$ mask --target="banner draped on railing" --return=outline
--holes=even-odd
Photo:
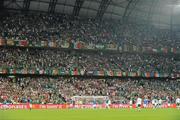
[[[126,72],[118,70],[100,70],[88,71],[84,69],[75,68],[69,69],[71,70],[67,70],[64,68],[49,68],[45,69],[33,68],[20,68],[4,67],[0,67],[0,74],[9,74],[13,75],[20,74],[25,75],[29,74],[30,75],[47,75],[58,76],[56,75],[62,76],[66,75],[73,76],[91,76],[108,77],[136,77],[153,78],[168,78],[166,77],[173,78],[180,78],[180,73],[174,73],[170,74],[166,73],[152,72],[139,72],[141,71],[135,72]]]
[[[0,37],[0,46],[4,46],[5,44],[5,40],[4,39]]]
[[[128,52],[132,52],[149,53],[164,53],[162,54],[174,53],[172,54],[180,53],[180,49],[179,48],[175,48],[169,47],[170,48],[164,47],[160,48],[146,47],[142,47],[135,45],[125,43],[120,45],[116,44],[118,43],[100,44],[86,43],[79,40],[80,41],[66,41],[56,42],[56,40],[48,40],[36,41],[20,40],[6,39],[6,40],[0,37],[0,46],[6,46],[4,45],[11,46],[28,47],[42,47],[59,48],[64,48],[69,49],[67,48],[79,49],[96,50],[107,50],[111,51]]]

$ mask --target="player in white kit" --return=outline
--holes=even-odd
[[[130,108],[132,108],[133,104],[133,99],[131,98],[129,102]]]
[[[138,97],[137,99],[136,106],[139,111],[141,110],[142,98]]]
[[[162,106],[162,102],[163,102],[161,98],[158,100],[158,107],[161,108]]]
[[[180,109],[180,98],[178,98],[177,97],[176,102],[177,109]]]
[[[153,99],[152,102],[153,107],[154,109],[158,107],[158,100],[157,99]]]

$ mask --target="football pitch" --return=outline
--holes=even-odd
[[[155,110],[151,109],[148,110],[144,109],[140,111],[135,110],[123,109],[72,109],[70,110],[25,110],[0,110],[0,120],[180,120],[180,110],[172,109],[159,109]]]

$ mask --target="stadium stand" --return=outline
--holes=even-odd
[[[137,80],[133,79],[111,79],[79,78],[73,78],[75,77],[67,78],[62,77],[54,78],[49,78],[45,77],[37,78],[33,78],[27,77],[29,78],[20,78],[16,79],[8,78],[0,78],[0,90],[1,100],[0,98],[1,103],[5,102],[10,103],[26,103],[29,98],[33,104],[45,104],[49,103],[54,104],[71,103],[71,97],[76,95],[85,96],[109,96],[113,103],[128,104],[130,99],[136,99],[138,95],[142,96],[144,98],[151,100],[155,98],[158,99],[162,99],[164,103],[175,103],[176,98],[179,93],[180,89],[180,85],[178,81],[160,80],[149,80],[141,79]]]
[[[93,18],[74,17],[62,14],[32,13],[27,14],[23,13],[12,13],[5,14],[0,20],[0,76],[0,103],[16,104],[17,103],[26,103],[29,101],[34,104],[54,104],[71,103],[72,101],[71,96],[108,96],[113,103],[128,104],[131,99],[135,99],[139,96],[151,100],[155,98],[164,100],[162,102],[175,103],[176,98],[180,95],[180,84],[178,80],[180,77],[180,61],[179,57],[180,53],[180,42],[177,36],[172,37],[172,32],[168,29],[160,29],[152,25],[144,23],[126,22],[119,20],[101,20]]]

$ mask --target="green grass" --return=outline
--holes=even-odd
[[[31,110],[33,111],[25,110],[0,110],[0,120],[180,120],[180,110],[172,109],[168,109],[146,110],[144,109],[139,112],[137,110],[119,109],[92,109],[82,109],[80,110],[74,109],[70,110]]]

